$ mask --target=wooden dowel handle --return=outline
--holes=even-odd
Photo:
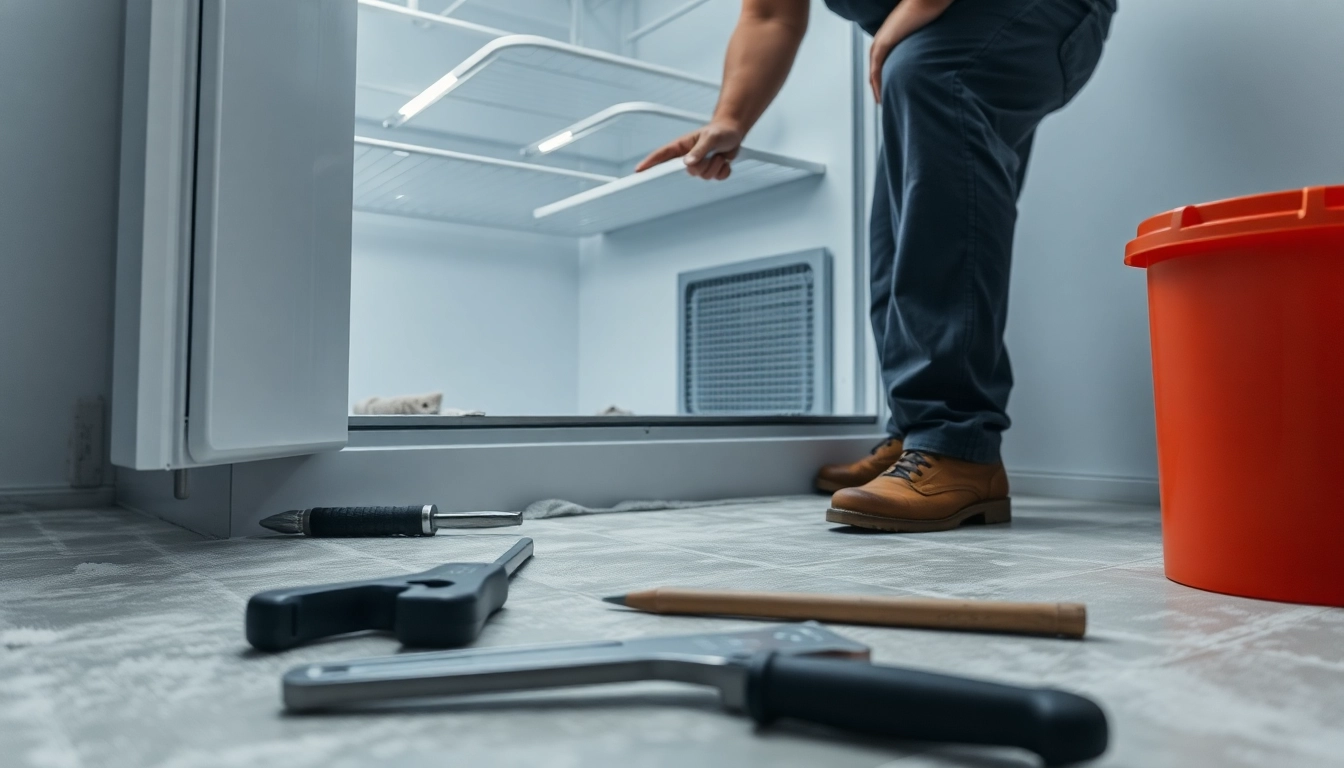
[[[886,626],[1002,632],[1082,638],[1086,629],[1086,607],[1079,603],[1033,603],[854,595],[707,591],[667,588],[660,588],[649,593],[654,599],[649,609],[659,613],[744,616]],[[643,607],[633,602],[631,607]]]

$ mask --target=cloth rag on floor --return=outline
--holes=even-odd
[[[548,499],[535,502],[529,505],[523,512],[524,519],[544,519],[608,513],[654,511],[767,503],[780,500],[785,497],[753,497],[702,501],[648,500],[633,500],[621,502],[612,507],[604,508],[587,507],[573,502],[559,499]]]

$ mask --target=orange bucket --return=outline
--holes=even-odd
[[[1344,607],[1344,185],[1301,189],[1189,206],[1147,219],[1127,246],[1125,264],[1147,270],[1166,577],[1200,589],[1266,599]]]

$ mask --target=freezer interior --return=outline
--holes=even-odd
[[[370,398],[442,392],[442,411],[497,416],[832,416],[874,412],[861,273],[866,186],[874,153],[855,53],[864,44],[853,27],[818,8],[794,71],[776,102],[748,137],[728,181],[693,179],[674,161],[635,175],[633,168],[649,151],[703,123],[714,109],[725,48],[740,4],[727,0],[359,0],[356,102],[350,384],[352,410]]]

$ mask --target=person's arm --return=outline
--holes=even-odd
[[[727,50],[720,96],[710,123],[654,151],[635,168],[637,172],[681,156],[690,174],[705,179],[726,179],[731,172],[730,163],[736,156],[744,137],[780,91],[790,71],[807,27],[810,0],[743,0],[741,13]]]
[[[901,0],[887,18],[874,36],[873,44],[870,50],[870,84],[875,100],[880,103],[883,65],[893,49],[911,34],[935,20],[944,13],[954,0]]]

